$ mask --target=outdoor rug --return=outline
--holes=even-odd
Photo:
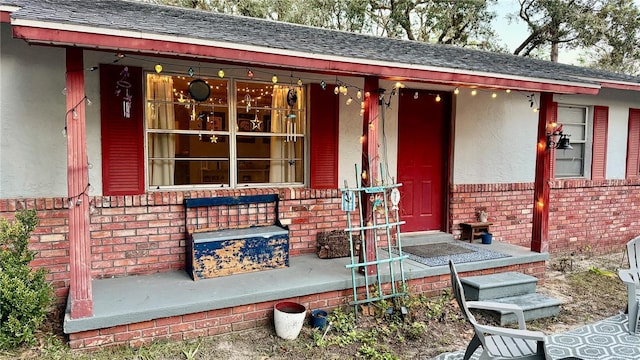
[[[577,328],[568,332],[551,335],[547,337],[547,352],[552,360],[571,359],[594,360],[635,360],[640,359],[640,335],[632,335],[628,333],[628,319],[626,314],[620,314],[592,324]],[[463,360],[464,350],[458,352],[441,354],[432,360]],[[477,360],[481,353],[480,348],[470,359]]]
[[[408,246],[402,246],[403,255],[408,255],[408,258],[417,262],[430,266],[440,266],[447,265],[450,259],[457,264],[462,263],[509,257],[510,255],[494,251],[488,250],[485,245],[481,246],[477,246],[461,242],[454,243],[437,243]],[[398,249],[391,249],[396,255],[399,254]]]

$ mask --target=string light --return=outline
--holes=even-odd
[[[89,191],[91,187],[91,183],[88,183],[85,187],[82,192],[77,195],[73,196],[67,198],[68,208],[70,209],[74,207],[74,206],[78,206],[82,204],[82,197],[86,195],[88,196]]]
[[[471,95],[474,96],[478,95],[477,94],[477,90],[475,89],[474,89],[471,91]]]
[[[277,75],[274,74],[271,79],[272,83],[276,84],[278,81],[278,79]]]
[[[436,103],[437,102],[440,102],[441,100],[441,98],[439,94],[437,94],[435,98]]]
[[[247,76],[249,79],[253,79],[254,75],[253,71],[250,68],[247,72]]]
[[[510,93],[511,91],[511,89],[506,89],[505,91],[506,93]]]
[[[356,95],[357,99],[361,99],[362,97],[362,91],[360,90],[358,90]]]
[[[493,99],[497,98],[497,93],[493,92],[491,96]]]
[[[190,75],[192,78],[195,73],[194,69],[191,66],[188,70],[189,77]]]
[[[158,74],[162,72],[163,68],[163,66],[159,64],[156,64],[154,67],[155,70]]]
[[[217,74],[219,78],[224,78],[225,74],[224,70],[220,69]]]
[[[67,119],[69,114],[73,115],[72,116],[72,119],[76,120],[80,117],[79,116],[77,109],[83,102],[86,102],[88,106],[92,105],[92,103],[90,99],[85,95],[81,100],[70,109],[69,109],[65,115],[65,118],[64,127],[62,131],[62,134],[65,138],[67,135]],[[66,87],[65,89],[65,95],[66,93]]]
[[[349,97],[346,102],[346,104],[347,106],[351,104],[353,102],[353,98]]]
[[[302,82],[301,78],[298,78],[297,83],[298,86],[302,86],[303,84],[303,80]]]
[[[334,89],[334,94],[338,95],[340,92],[339,86],[336,86]]]
[[[320,83],[320,85],[323,91],[324,90],[326,89],[326,83],[323,79]]]
[[[455,94],[453,95],[458,95],[459,93],[459,88],[457,87],[455,88],[453,93]]]

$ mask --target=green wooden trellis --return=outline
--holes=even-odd
[[[354,306],[356,317],[358,313],[358,305],[406,295],[405,279],[403,261],[409,256],[403,255],[400,231],[400,225],[404,224],[404,221],[399,221],[399,211],[397,205],[399,198],[398,188],[403,184],[386,184],[364,187],[361,183],[357,164],[356,167],[356,188],[349,188],[346,183],[342,190],[342,207],[347,213],[347,227],[345,231],[349,234],[350,250],[350,263],[345,266],[351,270],[353,290],[353,300],[350,304]],[[387,243],[386,249],[382,250],[375,246],[374,259],[368,259],[365,245],[367,240],[364,234],[368,231],[372,232],[373,238],[376,239],[379,231],[386,233]],[[360,267],[375,266],[376,270],[375,279],[369,279],[375,275],[364,275],[365,297],[359,300],[357,290],[358,284],[356,273]],[[374,198],[371,214],[371,225],[363,216],[363,194],[368,194]],[[383,264],[389,264],[390,293],[385,294],[382,286],[383,280],[380,271]],[[360,250],[362,254],[362,262],[360,262],[359,254],[355,252],[354,233],[360,233]],[[395,263],[399,265],[401,281],[401,289],[398,289],[394,267]],[[397,255],[392,252],[391,238],[392,232],[395,232],[397,244]],[[357,206],[359,213],[359,222],[354,226],[351,215]],[[378,223],[376,212],[379,208],[383,209],[383,223]],[[376,284],[379,292],[374,296],[370,289],[370,284]],[[389,204],[392,194],[396,196],[395,202],[390,209]],[[389,215],[389,211],[393,211],[395,221],[391,221]],[[387,256],[381,259],[381,252],[385,252]],[[368,201],[368,196],[364,199]]]

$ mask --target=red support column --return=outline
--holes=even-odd
[[[93,304],[91,280],[91,259],[89,225],[89,199],[88,162],[86,140],[86,128],[85,109],[86,103],[84,79],[83,50],[76,48],[66,48],[66,103],[67,155],[67,172],[69,207],[69,228],[70,264],[70,294],[71,318],[79,318],[93,316]]]
[[[536,163],[534,193],[533,218],[531,250],[537,252],[548,252],[548,238],[549,230],[548,226],[549,216],[549,204],[551,172],[551,150],[547,148],[547,139],[546,135],[550,124],[555,121],[556,115],[556,109],[553,105],[553,94],[549,93],[541,93],[540,106],[538,125],[538,140],[536,148]]]
[[[378,176],[379,164],[378,148],[379,148],[378,134],[379,98],[379,85],[378,78],[372,77],[366,77],[364,82],[365,104],[363,118],[363,128],[362,133],[364,137],[362,145],[362,172],[367,176],[362,178],[362,186],[374,186]],[[376,241],[373,230],[365,230],[365,252],[367,261],[374,261],[376,258],[375,251]],[[363,192],[363,207],[362,212],[364,219],[368,219],[373,216],[372,202],[370,200],[371,195]],[[368,265],[366,271],[367,275],[375,275],[377,272],[375,265]],[[372,223],[372,220],[364,221],[365,224]]]

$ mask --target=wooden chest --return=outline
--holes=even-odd
[[[201,232],[192,234],[192,239],[189,243],[193,248],[187,251],[192,259],[189,271],[194,280],[270,269],[283,268],[289,266],[289,241],[288,230],[276,225],[262,226],[237,229],[227,229],[210,232]]]

